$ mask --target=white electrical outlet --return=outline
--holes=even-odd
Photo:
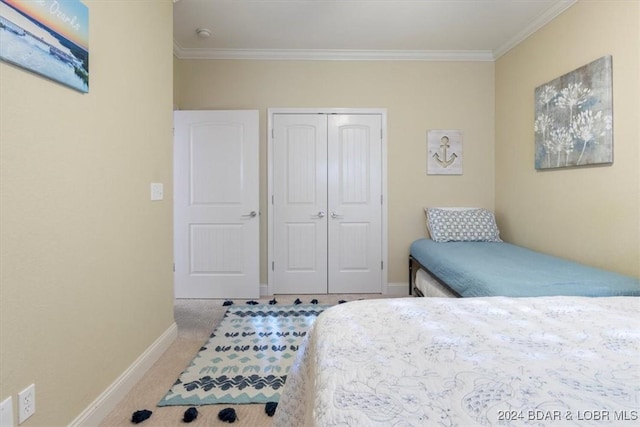
[[[150,190],[151,188],[151,200],[154,201],[163,200],[163,184],[161,183],[151,183]]]
[[[0,405],[0,427],[14,427],[13,412],[13,408],[12,397],[9,397],[3,401]]]
[[[35,395],[35,386],[36,385],[32,384],[18,394],[18,424],[21,424],[35,413],[36,406]]]

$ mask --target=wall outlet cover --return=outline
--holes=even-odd
[[[35,386],[36,385],[32,384],[18,394],[18,424],[21,424],[35,413],[36,404],[35,397]]]
[[[13,406],[12,397],[9,397],[0,403],[0,427],[14,427],[13,410]]]
[[[151,200],[154,201],[163,200],[163,184],[161,183],[151,183]]]

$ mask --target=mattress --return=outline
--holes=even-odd
[[[370,427],[509,425],[555,426],[560,425],[603,425],[602,417],[608,417],[607,425],[636,425],[640,400],[640,299],[632,297],[593,298],[579,297],[550,297],[528,298],[487,297],[463,299],[439,298],[410,298],[356,301],[329,308],[317,318],[300,347],[297,358],[289,372],[275,416],[274,425],[281,427],[365,426]]]
[[[539,296],[640,296],[640,280],[635,278],[592,267],[503,242],[452,242],[438,243],[428,239],[420,239],[413,242],[409,253],[433,275],[463,297],[502,296],[518,297]]]
[[[421,269],[416,272],[415,282],[415,286],[421,293],[425,297],[447,297],[456,298],[458,295],[453,294],[450,289],[443,285],[424,270]]]

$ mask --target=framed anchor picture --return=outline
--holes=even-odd
[[[427,175],[462,175],[463,171],[463,158],[462,131],[456,130],[428,130],[427,135]]]

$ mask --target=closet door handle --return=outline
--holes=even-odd
[[[251,211],[250,213],[246,215],[242,215],[242,217],[247,218],[253,218],[257,216],[257,212],[255,211]]]
[[[331,217],[334,219],[341,218],[344,216],[341,214],[339,214],[334,211],[334,212],[331,213]]]
[[[317,217],[319,218],[323,218],[326,214],[326,212],[322,210],[321,210],[317,213]]]

